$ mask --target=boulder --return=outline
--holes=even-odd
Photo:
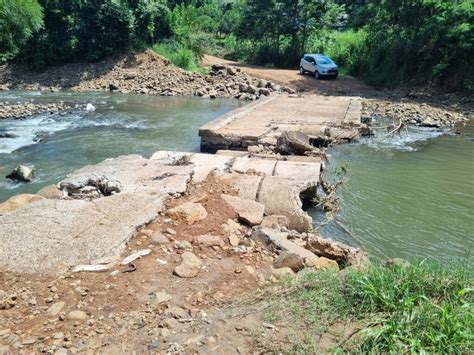
[[[119,86],[118,85],[114,83],[110,83],[109,86],[109,90],[111,91],[115,91],[119,90]]]
[[[235,68],[231,66],[228,66],[227,69],[227,73],[228,75],[232,75],[233,76],[237,74],[237,72]]]
[[[269,82],[263,79],[260,79],[258,82],[257,87],[260,88],[267,88],[269,86]]]
[[[269,96],[270,94],[270,90],[266,88],[259,88],[258,91],[259,94],[265,96]]]
[[[273,263],[273,267],[276,269],[285,268],[285,267],[289,268],[295,272],[302,270],[306,266],[305,259],[302,255],[293,252],[283,251],[276,258]]]
[[[287,154],[304,155],[304,153],[309,151],[313,151],[315,147],[310,144],[309,136],[301,132],[297,131],[284,131],[277,140],[277,145],[276,147],[277,151],[283,154]]]
[[[173,218],[182,219],[189,225],[191,225],[198,221],[204,220],[207,216],[207,212],[205,208],[199,203],[188,202],[171,209],[167,212],[168,216]]]
[[[256,87],[252,85],[248,85],[247,90],[248,93],[253,94],[257,93],[257,89]]]
[[[34,173],[34,169],[30,167],[23,165],[18,165],[9,175],[5,176],[10,179],[25,182],[30,182],[33,178]]]
[[[315,254],[321,257],[325,257],[331,259],[348,266],[361,266],[368,261],[367,253],[358,248],[351,247],[342,243],[320,237],[318,234],[310,233],[307,241],[306,248]]]
[[[337,262],[328,258],[324,257],[319,257],[319,258],[313,261],[312,264],[313,267],[318,270],[330,270],[339,271],[339,266]]]
[[[282,87],[281,88],[282,91],[287,93],[290,94],[295,94],[296,92],[295,90],[289,87],[284,86]]]
[[[254,226],[262,223],[265,206],[255,201],[241,198],[240,197],[222,194],[222,198],[235,212],[241,220],[251,226]]]
[[[181,264],[175,267],[173,271],[176,276],[183,278],[193,278],[197,276],[200,268],[202,264],[201,260],[191,252],[186,252],[181,255],[182,259]]]
[[[318,259],[316,255],[310,251],[294,243],[287,239],[288,235],[289,234],[285,233],[279,232],[269,228],[257,228],[252,232],[251,239],[262,244],[267,247],[270,251],[275,252],[288,252],[292,254],[296,254],[298,258],[302,260],[307,264],[311,264],[312,261]]]
[[[248,89],[248,85],[244,83],[239,83],[239,91],[243,93],[247,93]]]
[[[262,227],[268,227],[270,228],[279,230],[283,228],[289,228],[289,221],[287,216],[281,215],[273,215],[269,216],[265,216],[261,224]]]
[[[12,197],[6,201],[0,204],[0,213],[12,212],[25,205],[32,203],[32,202],[45,200],[45,198],[44,197],[33,194],[21,194]]]

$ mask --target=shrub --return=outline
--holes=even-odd
[[[196,57],[192,50],[184,48],[183,46],[174,41],[168,41],[153,45],[153,50],[157,53],[163,56],[169,60],[174,64],[179,67],[186,70],[193,71],[198,70],[198,66]]]

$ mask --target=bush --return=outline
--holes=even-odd
[[[173,41],[169,41],[156,44],[153,46],[153,50],[157,53],[163,56],[169,60],[175,65],[183,69],[191,71],[195,71],[199,69],[196,57],[192,50],[183,48],[183,46]]]

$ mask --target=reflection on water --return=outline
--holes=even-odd
[[[474,242],[474,143],[470,134],[462,135],[447,134],[440,136],[438,131],[430,129],[411,128],[409,132],[400,137],[380,137],[363,141],[358,144],[340,146],[330,151],[331,157],[327,170],[326,177],[331,179],[331,172],[336,167],[344,165],[348,171],[346,182],[340,190],[341,211],[337,219],[347,231],[336,223],[330,223],[321,230],[323,235],[354,244],[359,243],[375,258],[399,257],[411,259],[415,257],[440,259],[445,261],[466,259],[473,264]],[[312,211],[313,215],[320,220],[316,212]]]
[[[50,93],[9,91],[0,93],[0,101],[8,101],[12,103],[30,101],[44,103],[63,101],[74,108],[65,113],[44,114],[23,120],[0,120],[0,133],[7,133],[13,138],[0,138],[0,202],[15,194],[26,192],[36,192],[42,187],[59,181],[67,174],[83,166],[99,162],[107,158],[127,154],[139,154],[147,157],[157,150],[170,150],[199,151],[198,129],[205,123],[241,105],[239,101],[226,99],[210,100],[188,97],[166,97],[113,93]],[[15,184],[4,178],[18,164],[35,165],[36,175],[34,182],[27,184]],[[85,107],[89,102],[97,109],[93,112],[86,112]],[[40,143],[34,143],[38,136],[44,140]]]

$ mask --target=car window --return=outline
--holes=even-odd
[[[332,62],[329,58],[325,57],[320,57],[317,59],[317,63],[320,64],[324,65],[331,64],[332,64]]]
[[[306,58],[305,56],[305,60],[309,62],[314,63],[315,61],[313,57],[311,57],[307,56]]]

